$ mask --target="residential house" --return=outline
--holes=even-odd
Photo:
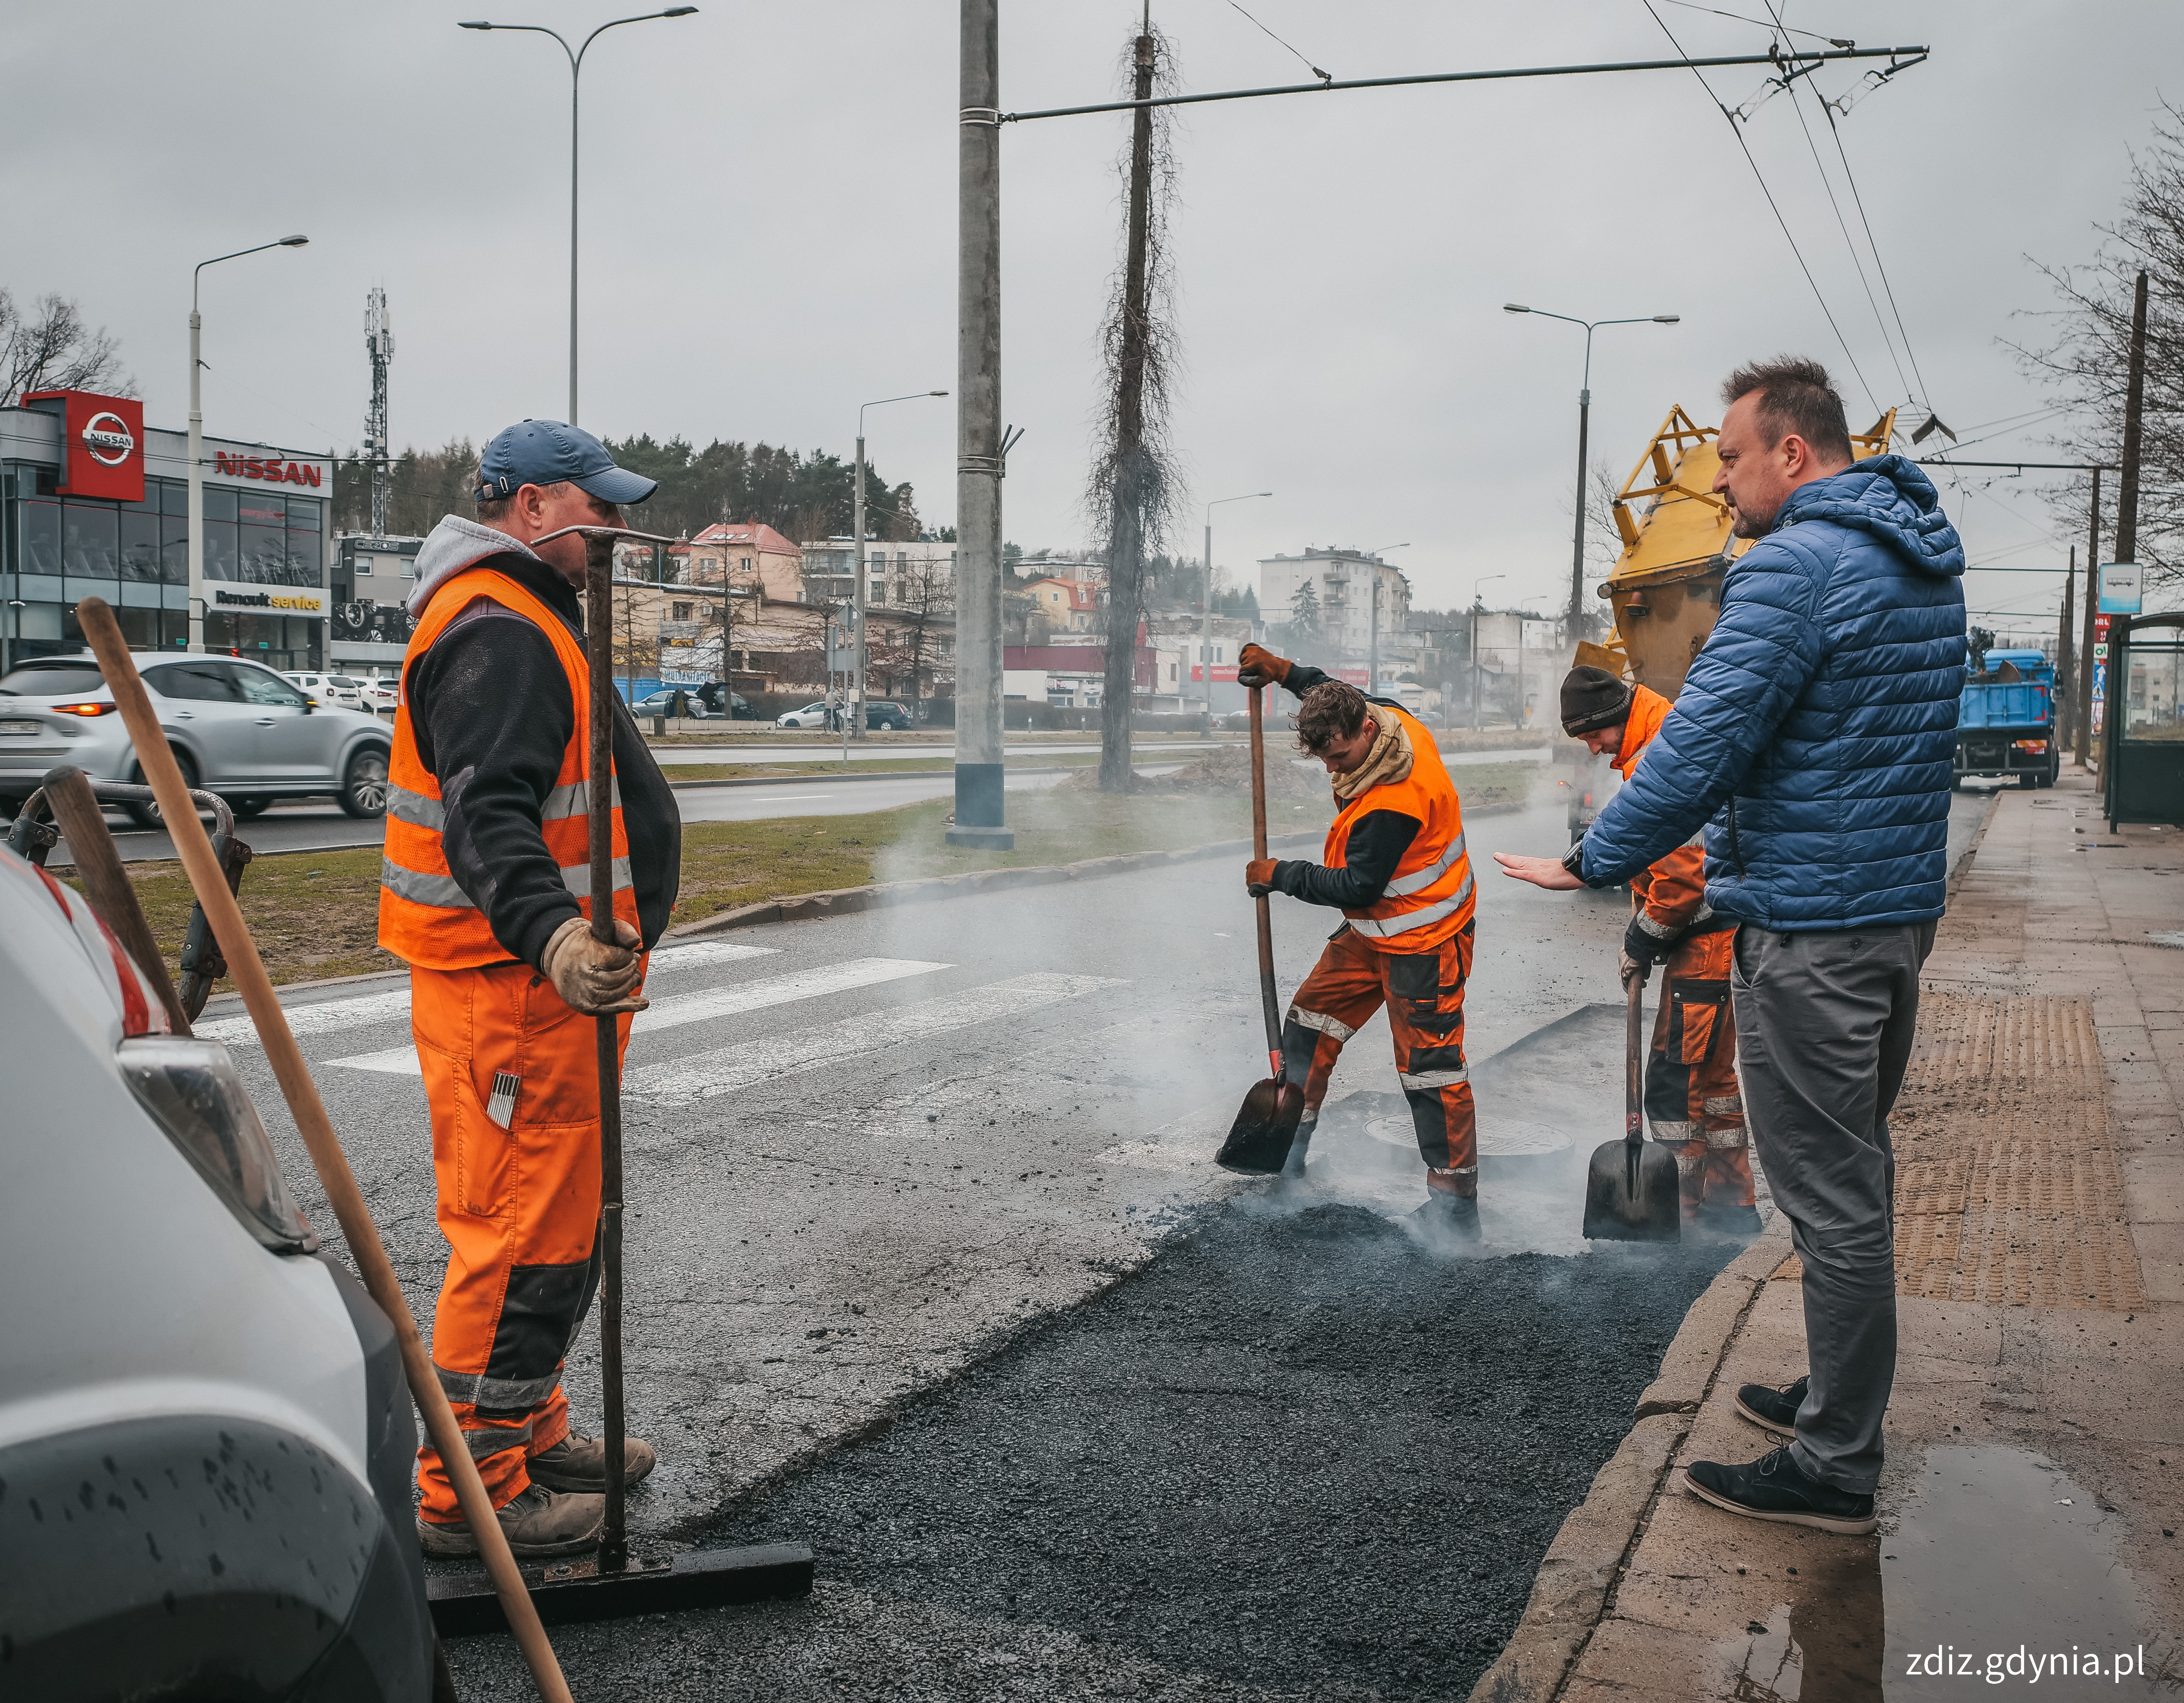
[[[785,601],[800,598],[804,566],[802,549],[764,522],[711,525],[668,552],[673,565],[669,577],[686,584],[730,586],[746,589],[754,583],[762,585],[767,598]]]
[[[1100,585],[1089,581],[1050,576],[1031,581],[1022,590],[1032,601],[1034,613],[1044,618],[1048,634],[1093,632],[1098,623],[1100,610]]]

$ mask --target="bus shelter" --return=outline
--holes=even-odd
[[[2180,686],[2184,686],[2184,614],[2113,617],[2109,629],[2103,774],[2104,813],[2112,832],[2120,823],[2184,823],[2184,704],[2180,704]]]

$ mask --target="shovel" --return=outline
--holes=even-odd
[[[1679,1173],[1674,1157],[1663,1146],[1646,1142],[1643,1136],[1641,1037],[1644,977],[1635,973],[1626,980],[1626,1129],[1623,1140],[1603,1143],[1590,1160],[1582,1234],[1587,1238],[1634,1241],[1679,1240],[1681,1233]]]
[[[1278,1175],[1286,1165],[1304,1108],[1302,1085],[1286,1081],[1280,1045],[1280,1019],[1275,979],[1268,899],[1262,895],[1256,899],[1258,960],[1263,1012],[1272,1076],[1256,1083],[1249,1091],[1215,1161],[1224,1169],[1251,1175]],[[1254,858],[1267,856],[1266,789],[1263,748],[1262,686],[1249,688]]]

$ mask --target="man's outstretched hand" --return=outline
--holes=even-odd
[[[1245,687],[1285,682],[1291,665],[1289,660],[1277,656],[1256,643],[1246,643],[1239,654],[1239,682]]]
[[[1568,891],[1580,889],[1585,883],[1568,869],[1561,859],[1519,856],[1496,852],[1492,855],[1507,876],[1549,890]]]
[[[1253,898],[1264,897],[1272,892],[1278,861],[1272,859],[1256,859],[1248,861],[1245,872],[1247,893]]]

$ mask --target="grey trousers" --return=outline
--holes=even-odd
[[[1791,1221],[1793,1244],[1801,1259],[1811,1383],[1797,1419],[1792,1461],[1813,1478],[1853,1494],[1872,1494],[1881,1473],[1883,1421],[1892,1384],[1897,1342],[1893,1233],[1893,1158],[1887,1120],[1908,1066],[1916,1023],[1919,972],[1935,940],[1935,921],[1782,934],[1746,925],[1736,938],[1731,985],[1747,1122],[1774,1202]]]

